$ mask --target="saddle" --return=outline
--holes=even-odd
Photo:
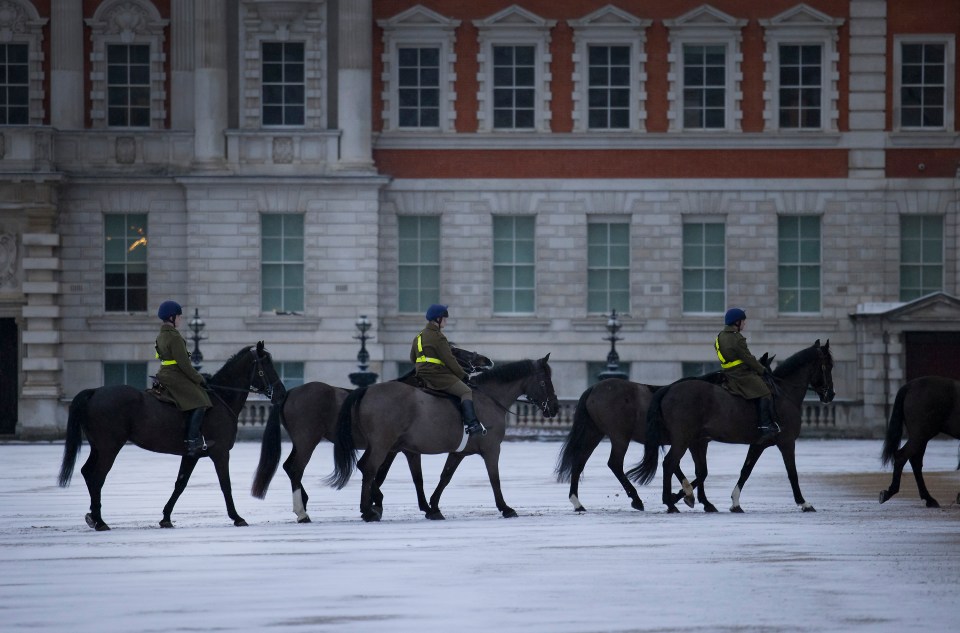
[[[176,406],[176,402],[169,393],[166,387],[161,384],[156,378],[156,376],[149,376],[152,380],[152,387],[144,391],[145,393],[154,397],[163,403],[170,404]]]
[[[428,394],[436,397],[445,398],[449,400],[459,407],[460,400],[458,397],[443,391],[433,389],[427,386],[420,377],[416,376],[415,369],[408,372],[395,380],[414,387]]]

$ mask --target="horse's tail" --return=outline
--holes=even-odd
[[[356,452],[353,436],[353,418],[355,409],[360,403],[366,392],[367,387],[360,387],[349,394],[341,406],[338,416],[337,431],[334,443],[334,471],[324,480],[328,485],[337,489],[342,489],[348,482],[356,466],[357,461]]]
[[[63,457],[57,484],[61,487],[67,487],[70,483],[77,458],[81,449],[83,429],[87,426],[87,410],[88,402],[95,392],[95,389],[87,389],[80,392],[75,396],[70,405]]]
[[[881,457],[882,461],[882,465],[886,466],[893,460],[895,452],[899,449],[900,442],[902,438],[904,418],[904,402],[907,391],[907,387],[902,387],[897,393],[891,416],[888,422]]]
[[[643,486],[650,482],[656,473],[661,443],[663,424],[662,408],[661,403],[670,387],[664,387],[655,392],[647,411],[647,423],[646,436],[644,444],[644,455],[640,463],[626,473],[627,478]]]
[[[557,481],[561,483],[570,482],[574,463],[582,450],[587,430],[595,425],[587,409],[586,402],[593,389],[592,385],[581,396],[576,407],[572,426],[562,446],[555,471],[557,476]]]
[[[264,498],[270,483],[277,470],[281,455],[281,424],[283,420],[283,409],[290,392],[286,392],[278,402],[272,405],[262,438],[260,458],[251,490],[253,496],[260,499]]]

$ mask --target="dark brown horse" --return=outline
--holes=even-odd
[[[119,451],[129,441],[146,450],[181,456],[181,463],[174,491],[163,510],[162,527],[173,527],[171,516],[175,503],[185,488],[200,457],[184,456],[185,417],[174,405],[162,402],[152,395],[127,385],[118,385],[83,390],[75,396],[70,406],[65,447],[58,482],[61,487],[69,485],[84,433],[90,446],[90,455],[81,469],[91,498],[90,512],[85,518],[88,525],[97,530],[109,530],[101,515],[101,489]],[[205,454],[213,461],[229,516],[238,527],[247,525],[234,507],[229,470],[229,454],[237,435],[238,417],[250,392],[262,393],[273,399],[282,398],[285,389],[261,340],[255,347],[245,347],[225,363],[221,369],[207,381],[213,405],[207,412],[202,425],[203,436],[210,444]]]
[[[290,480],[293,498],[293,510],[299,523],[311,522],[306,507],[309,498],[302,482],[304,472],[316,447],[325,439],[331,443],[335,440],[338,413],[350,390],[319,382],[309,382],[289,390],[284,398],[272,406],[262,438],[261,453],[251,492],[257,498],[264,498],[279,463],[281,448],[281,424],[292,441],[292,450],[282,465]],[[469,375],[492,368],[493,364],[490,359],[478,353],[453,347],[452,351],[459,364]],[[429,506],[424,492],[420,454],[405,452],[421,510],[427,513]],[[397,453],[393,452],[388,455],[377,477],[377,488],[383,481]],[[414,371],[397,379],[408,384],[415,384]],[[355,438],[356,446],[364,448],[362,438]],[[382,498],[374,498],[375,505],[382,505]]]
[[[465,456],[478,453],[483,458],[498,509],[504,517],[516,517],[516,512],[505,503],[500,487],[499,470],[499,454],[506,427],[506,412],[519,396],[525,395],[537,405],[546,417],[555,416],[559,408],[552,381],[548,356],[536,361],[526,360],[506,364],[481,374],[475,378],[474,400],[477,416],[487,429],[487,435],[465,435],[457,404],[450,399],[435,396],[417,388],[398,382],[381,383],[355,390],[348,396],[340,413],[334,451],[335,470],[328,479],[331,486],[341,489],[346,485],[355,468],[359,467],[363,475],[360,509],[364,521],[379,521],[383,511],[373,504],[377,473],[390,452],[400,450],[423,454],[449,454],[436,489],[431,497],[428,518],[443,519],[439,506],[440,496]],[[356,457],[355,433],[365,439],[367,448],[358,463]]]
[[[653,478],[657,467],[657,455],[662,444],[669,444],[670,448],[663,460],[664,477],[663,502],[670,512],[678,512],[670,490],[670,475],[674,472],[687,449],[698,442],[714,440],[729,443],[750,444],[748,454],[733,492],[731,512],[742,512],[739,501],[740,493],[761,454],[769,446],[775,443],[780,450],[797,505],[804,511],[814,511],[813,506],[804,500],[799,487],[795,461],[795,444],[801,428],[803,400],[809,385],[825,404],[834,398],[832,375],[833,362],[828,342],[822,347],[818,339],[814,345],[795,354],[779,365],[773,373],[775,385],[779,392],[776,402],[781,424],[781,432],[773,438],[758,445],[757,412],[755,403],[732,394],[719,385],[696,379],[684,379],[660,390],[655,394],[648,410],[648,426],[643,460],[626,474],[633,481],[644,485]],[[704,484],[707,474],[707,463],[694,452],[698,494],[698,500],[708,512],[716,512],[716,508],[706,499]]]
[[[942,432],[960,440],[960,382],[946,377],[928,376],[914,379],[902,386],[897,393],[891,417],[888,423],[882,453],[883,466],[893,462],[893,475],[890,487],[880,492],[880,503],[887,501],[899,491],[902,472],[905,462],[910,461],[921,499],[926,502],[926,507],[941,507],[929,492],[922,476],[923,459],[928,441]],[[907,442],[899,448],[905,426],[908,438]],[[956,501],[960,504],[960,493]]]
[[[624,474],[624,459],[631,441],[644,443],[646,434],[646,413],[654,394],[660,387],[647,385],[616,378],[610,378],[593,385],[583,392],[576,407],[572,426],[561,448],[556,469],[557,481],[570,483],[569,499],[577,513],[586,511],[578,497],[578,485],[587,461],[604,437],[609,437],[611,446],[610,455],[607,464],[631,500],[631,506],[639,511],[644,509],[643,503],[636,489]],[[693,490],[683,473],[677,471],[683,490],[676,493],[676,500],[684,499],[688,506],[693,507]],[[691,450],[705,449],[706,442],[694,446]]]

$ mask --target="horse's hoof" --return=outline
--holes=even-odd
[[[163,528],[174,528],[174,525],[170,519],[162,519],[159,523],[160,527]]]
[[[297,523],[311,523],[311,519],[308,515],[304,515],[304,516],[297,519]]]
[[[436,510],[430,509],[425,514],[426,518],[430,520],[445,520],[444,516],[439,509],[434,509]]]
[[[376,512],[375,510],[369,510],[361,513],[361,518],[366,522],[378,522],[381,518],[381,514]]]
[[[805,512],[816,512],[815,508],[812,505],[806,504],[802,506],[802,511]]]
[[[90,515],[89,513],[85,515],[85,521],[88,526],[89,527],[94,529],[96,528],[96,524],[91,514]]]
[[[668,514],[679,513],[680,511],[674,506],[668,506],[667,512]]]
[[[247,527],[248,523],[243,519],[239,518],[234,521],[234,525],[237,527]]]
[[[585,507],[581,505],[581,506],[576,507],[575,506],[574,511],[579,514],[584,513],[587,511]]]
[[[931,508],[938,508],[940,507],[939,503],[935,500],[931,498],[926,501],[926,507]]]
[[[690,508],[693,508],[695,505],[695,501],[693,496],[691,495],[684,495],[683,498],[684,503]]]
[[[737,505],[739,506],[733,506],[730,508],[730,512],[733,513],[744,513],[744,511],[741,506]]]
[[[635,499],[631,504],[631,506],[635,509],[639,511],[644,511],[644,506],[642,500],[638,499]]]
[[[514,509],[510,508],[506,508],[508,509],[503,510],[502,514],[503,518],[514,518],[518,517],[518,515]]]
[[[93,518],[92,514],[89,513],[85,515],[85,521],[89,527],[98,531],[107,531],[111,529],[106,523],[101,520],[98,521]]]
[[[108,531],[112,529],[105,523],[101,523],[96,526],[96,531]]]
[[[704,511],[708,513],[716,513],[719,511],[718,510],[712,503],[706,502],[702,505],[704,505]]]
[[[888,492],[887,490],[882,490],[879,494],[879,503],[882,504],[886,502],[891,496]],[[960,496],[957,497],[960,498]]]

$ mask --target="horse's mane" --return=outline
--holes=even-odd
[[[535,371],[534,362],[531,360],[523,360],[508,363],[497,366],[478,375],[474,376],[471,380],[477,384],[483,384],[489,382],[510,382],[530,375]]]
[[[827,358],[830,359],[830,355],[829,348],[811,346],[794,354],[778,365],[778,367],[773,371],[774,377],[781,378],[791,375],[797,371],[802,367],[810,363],[815,359],[810,358],[818,354],[818,350],[822,350],[827,354]]]
[[[251,353],[252,346],[245,346],[224,363],[222,367],[214,374],[212,378],[207,381],[210,384],[217,384],[218,380],[223,378],[223,374],[228,371],[236,361],[240,360],[241,356]]]

